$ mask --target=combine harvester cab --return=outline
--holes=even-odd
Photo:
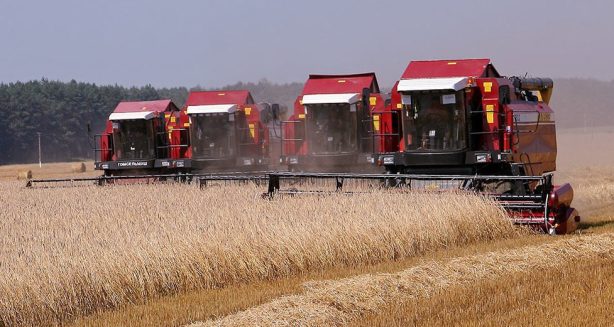
[[[190,144],[186,155],[190,158],[188,164],[192,172],[198,174],[224,172],[244,172],[266,170],[269,164],[269,130],[261,120],[261,106],[255,103],[249,91],[241,90],[239,91],[207,91],[191,92],[187,100],[185,113],[189,119],[189,128]]]
[[[569,233],[575,230],[580,219],[576,210],[571,207],[573,191],[569,184],[558,186],[552,185],[552,174],[556,168],[557,145],[553,110],[548,105],[554,84],[550,78],[507,78],[500,75],[488,59],[412,61],[404,72],[393,93],[392,102],[389,108],[402,118],[393,133],[399,135],[399,142],[393,151],[388,145],[377,157],[377,164],[385,167],[387,173],[414,176],[421,180],[453,180],[461,183],[463,188],[477,190],[494,196],[510,211],[516,222],[538,226],[551,233]]]
[[[376,135],[381,126],[379,121],[374,120],[373,112],[384,113],[384,99],[380,93],[375,73],[349,75],[310,75],[301,94],[296,100],[293,114],[288,121],[282,122],[282,155],[279,162],[294,171],[346,172],[351,171],[376,171],[373,165],[373,153],[378,152],[379,142]]]
[[[180,156],[180,150],[171,147],[172,142],[177,142],[174,138],[181,138],[185,139],[185,135],[180,135],[181,131],[174,131],[168,129],[181,114],[179,110],[171,100],[158,100],[154,101],[124,101],[120,102],[108,119],[104,133],[95,136],[95,169],[104,171],[104,176],[127,176],[150,175],[169,173],[167,167],[156,167],[156,159],[165,158],[172,156]]]

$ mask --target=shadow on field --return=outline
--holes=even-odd
[[[614,218],[612,219],[599,221],[589,222],[580,223],[577,229],[584,230],[596,228],[603,228],[607,227],[614,228]]]

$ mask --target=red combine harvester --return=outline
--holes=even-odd
[[[188,119],[190,145],[187,150],[186,155],[189,159],[186,163],[193,173],[203,173],[231,171],[250,171],[267,169],[269,164],[269,131],[261,119],[261,106],[255,103],[249,91],[241,90],[237,91],[205,91],[191,92],[187,100],[185,114]],[[161,160],[160,165],[172,165],[172,160]]]
[[[488,59],[412,61],[403,74],[395,90],[399,96],[394,96],[391,107],[400,121],[398,132],[400,142],[379,155],[376,162],[384,167],[388,173],[428,176],[449,176],[444,179],[461,181],[461,187],[480,191],[494,196],[513,213],[514,219],[520,223],[538,225],[548,232],[567,233],[575,230],[580,219],[576,210],[572,208],[573,190],[569,184],[553,186],[552,175],[556,168],[556,139],[554,113],[548,104],[553,90],[553,81],[548,78],[507,78],[500,75]]]
[[[120,102],[108,119],[104,133],[95,136],[95,169],[103,170],[105,176],[124,176],[168,173],[168,167],[160,167],[156,165],[156,161],[161,158],[172,158],[176,160],[175,165],[179,167],[183,167],[182,159],[187,148],[187,141],[185,132],[178,128],[172,129],[180,122],[181,112],[171,100],[158,100],[154,101],[124,101]]]
[[[338,172],[357,171],[373,171],[373,155],[379,145],[380,130],[385,127],[378,122],[379,116],[372,113],[384,113],[385,104],[374,73],[348,75],[310,75],[301,94],[296,100],[293,114],[288,121],[282,122],[282,154],[280,162],[292,171],[334,171]]]

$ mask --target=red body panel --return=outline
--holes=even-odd
[[[200,105],[236,104],[241,105],[255,103],[249,91],[245,90],[219,90],[217,91],[194,91],[190,92],[186,101],[186,106]]]
[[[113,152],[111,135],[112,137],[112,124],[109,120],[106,123],[104,132],[101,134],[99,148],[100,146],[100,161],[108,161],[112,160]]]
[[[365,73],[363,74],[341,75],[310,75],[303,89],[302,95],[311,94],[327,94],[350,93],[361,93],[364,88],[368,89],[373,93],[380,93],[376,78],[375,73]]]
[[[481,77],[485,76],[490,64],[490,59],[463,59],[461,60],[444,60],[422,61],[412,61],[408,66],[402,75],[401,79],[428,78],[464,77]]]
[[[484,134],[482,138],[482,149],[486,150],[499,151],[503,149],[502,139],[498,131],[501,125],[501,121],[499,101],[499,86],[497,78],[480,78],[475,81],[482,96],[483,119],[482,130],[491,134]]]
[[[401,98],[397,88],[399,81],[396,81],[391,92],[389,102],[383,107],[383,111],[380,115],[380,119],[382,123],[380,140],[379,138],[378,152],[383,153],[388,153],[402,151],[404,147],[403,136],[401,132],[401,108],[402,110]]]
[[[255,147],[249,150],[251,155],[268,157],[269,151],[269,132],[268,127],[263,124],[260,116],[262,109],[259,104],[250,104],[241,106],[240,108],[245,114],[249,129],[252,136],[252,141],[254,145],[261,145],[261,149],[255,148]]]
[[[298,96],[295,100],[293,114],[289,117],[288,121],[284,122],[282,128],[283,128],[282,132],[285,140],[282,144],[282,154],[289,155],[305,155],[307,152],[307,144],[304,139],[305,117],[304,108],[302,104],[302,96]]]
[[[134,112],[151,111],[157,113],[172,111],[177,109],[172,100],[168,99],[163,100],[143,101],[123,101],[119,103],[116,107],[113,112],[116,113],[125,113]]]
[[[190,151],[189,144],[189,118],[184,110],[180,110],[165,114],[165,121],[167,128],[167,134],[170,145],[170,159],[176,159],[189,158]]]

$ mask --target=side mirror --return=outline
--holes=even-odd
[[[362,93],[362,97],[363,109],[364,107],[363,112],[367,113],[370,112],[369,99],[371,93],[369,88],[363,88]]]
[[[274,102],[271,106],[272,120],[277,121],[279,120],[280,110],[279,104],[275,103]]]
[[[510,96],[510,90],[509,86],[505,85],[499,87],[499,101],[500,105],[505,105],[510,104],[511,101]]]

